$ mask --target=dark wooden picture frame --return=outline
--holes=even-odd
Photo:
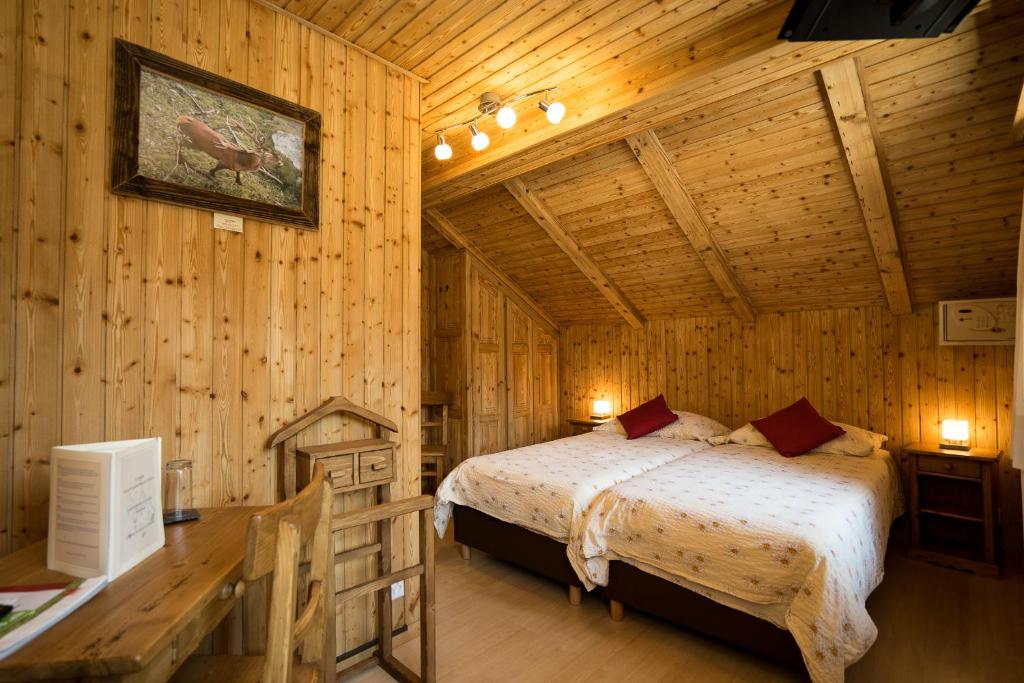
[[[186,64],[133,43],[117,40],[115,46],[115,92],[111,188],[114,193],[258,218],[270,222],[288,223],[309,229],[317,229],[318,215],[321,117],[318,112]],[[161,76],[209,91],[216,95],[237,100],[243,105],[259,108],[303,125],[301,169],[300,204],[297,208],[235,196],[212,190],[150,177],[140,174],[140,102],[143,68]],[[226,168],[236,173],[236,179],[241,176],[236,169]]]

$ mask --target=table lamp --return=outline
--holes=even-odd
[[[968,442],[968,421],[964,420],[945,419],[941,421],[940,436],[940,448],[966,451],[971,449]]]
[[[605,419],[610,417],[612,409],[611,401],[607,400],[594,400],[592,406],[592,413],[591,417],[595,419]]]

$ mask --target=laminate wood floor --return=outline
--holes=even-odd
[[[563,587],[475,551],[469,563],[460,559],[456,546],[446,542],[438,548],[437,581],[438,680],[442,683],[515,681],[519,682],[698,681],[702,683],[807,680],[805,674],[627,609],[624,622],[610,621],[604,600],[587,594],[579,607],[569,606]],[[868,608],[879,629],[879,638],[862,660],[847,670],[847,682],[1024,682],[1024,578],[1017,576],[993,580],[910,560],[894,548],[889,554],[886,579],[869,599]],[[354,683],[383,683],[393,680],[375,667],[343,678]],[[418,640],[414,639],[395,649],[399,658],[418,672]]]

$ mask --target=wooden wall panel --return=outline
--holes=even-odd
[[[401,424],[397,497],[419,491],[420,175],[419,81],[261,4],[247,0],[100,0],[40,2],[0,2],[0,87],[19,103],[0,114],[0,406],[0,554],[40,539],[46,532],[49,450],[55,444],[161,435],[164,459],[187,458],[194,462],[194,493],[198,506],[269,503],[279,497],[279,462],[263,445],[274,428],[331,395],[346,394]],[[107,190],[114,37],[124,38],[323,112],[321,226],[314,232],[247,218],[243,235],[213,231],[210,212],[110,195]],[[337,637],[349,649],[372,636],[372,605],[348,608]],[[411,521],[397,526],[393,545],[396,563],[416,558],[417,534]],[[306,440],[365,435],[366,427],[339,419],[326,422]],[[413,585],[395,620],[415,619]],[[346,567],[342,579],[357,580],[369,570],[365,560]],[[369,502],[362,493],[341,505],[351,507]]]
[[[13,293],[15,289],[16,199],[18,192],[16,183],[19,143],[16,108],[8,106],[0,110],[0,339],[10,340],[14,329],[15,310]],[[14,344],[6,343],[0,351],[0,502],[0,553],[9,552],[11,537],[11,510],[13,470],[11,445],[13,441]],[[20,16],[18,3],[5,3],[0,9],[0,90],[16,98],[19,93],[19,26]]]
[[[69,8],[63,3],[38,3],[23,6],[21,13],[21,101],[16,174],[16,244],[12,244],[16,271],[16,313],[14,330],[6,342],[14,347],[13,493],[11,522],[14,548],[46,534],[49,483],[48,470],[49,448],[60,440],[62,405],[62,282],[64,205],[65,131],[65,83],[67,65]]]
[[[971,347],[939,346],[933,305],[918,305],[911,315],[896,317],[880,306],[759,315],[753,323],[742,324],[732,316],[650,321],[641,332],[617,325],[576,325],[563,328],[561,336],[561,409],[564,416],[587,415],[593,398],[610,398],[617,413],[663,392],[671,407],[703,413],[733,428],[774,411],[805,395],[828,418],[889,435],[888,447],[907,470],[902,446],[917,440],[938,441],[938,425],[942,418],[968,419],[974,445],[1009,450],[1013,367],[1011,346]],[[1000,464],[1003,540],[1009,556],[1018,563],[1021,558],[1021,482],[1006,453]],[[567,424],[561,424],[562,434],[568,434]]]

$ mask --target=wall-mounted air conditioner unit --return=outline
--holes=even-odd
[[[938,303],[939,345],[1013,345],[1015,340],[1016,318],[1016,299],[1012,297],[1002,298],[970,300],[943,301]]]

